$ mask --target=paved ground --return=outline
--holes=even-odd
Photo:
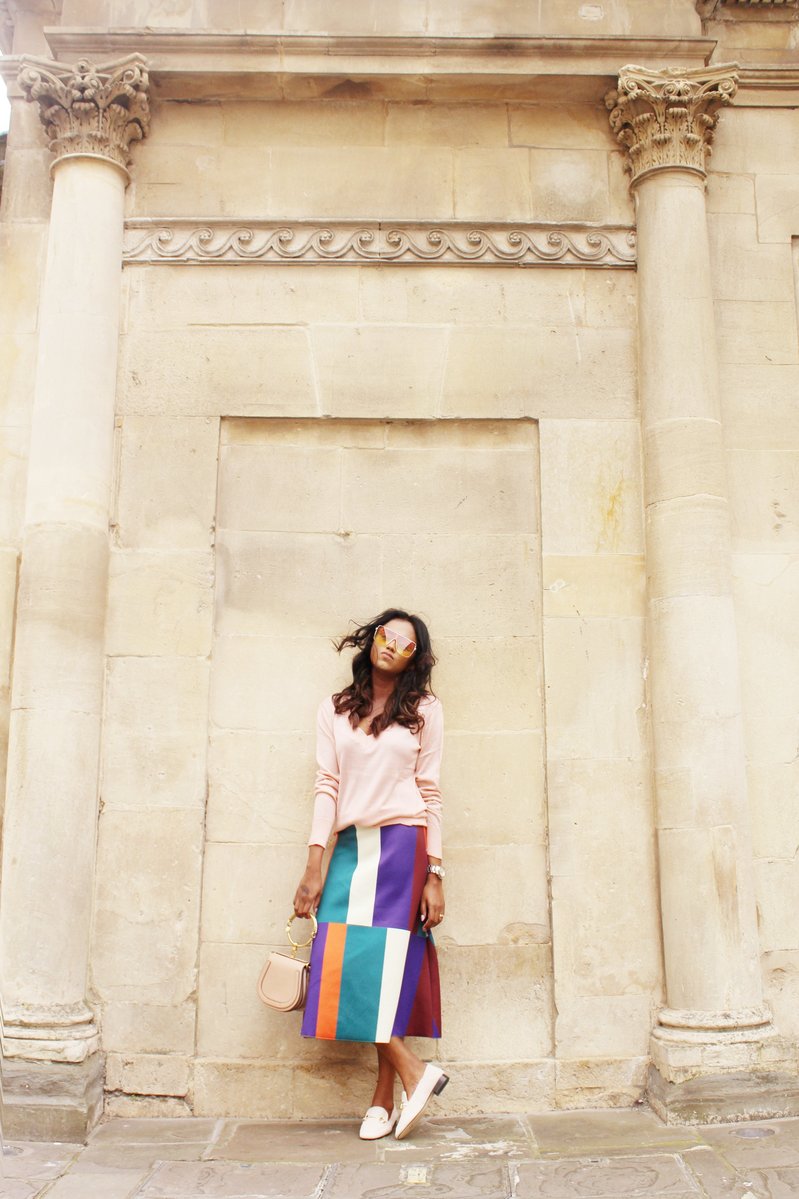
[[[225,1120],[112,1120],[96,1129],[87,1146],[17,1143],[5,1145],[0,1199],[323,1199],[634,1199],[784,1199],[799,1196],[799,1119],[700,1127],[665,1127],[650,1111],[639,1109],[477,1118],[429,1118],[411,1140],[362,1143],[353,1122],[286,1123]]]

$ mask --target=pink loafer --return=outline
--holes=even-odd
[[[386,1109],[375,1106],[368,1109],[362,1122],[359,1135],[362,1140],[376,1140],[386,1136],[392,1131],[398,1119],[398,1110],[394,1107],[390,1115]]]
[[[403,1094],[400,1116],[395,1131],[396,1139],[401,1140],[408,1136],[418,1124],[430,1099],[435,1095],[439,1095],[449,1081],[449,1077],[440,1069],[432,1064],[428,1064],[422,1077],[409,1099]]]

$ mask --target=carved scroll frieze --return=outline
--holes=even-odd
[[[610,124],[618,140],[628,150],[627,163],[634,183],[649,171],[678,167],[704,173],[717,120],[718,110],[731,101],[737,89],[736,63],[717,67],[696,69],[670,68],[655,71],[632,65],[621,69],[617,88],[605,97],[610,113]]]
[[[98,157],[112,161],[127,173],[131,144],[145,137],[149,126],[147,61],[140,55],[134,54],[102,66],[96,66],[84,58],[73,66],[42,59],[24,57],[17,81],[29,100],[36,101],[56,160],[76,155]]]
[[[624,267],[635,265],[635,230],[623,226],[553,225],[518,223],[339,221],[326,222],[300,221],[276,222],[257,220],[234,222],[224,219],[203,222],[169,219],[133,219],[126,223],[124,258],[126,263],[212,264],[217,263],[390,263],[406,265],[435,264],[498,264]]]

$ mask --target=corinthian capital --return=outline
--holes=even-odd
[[[147,61],[138,53],[97,67],[85,59],[72,66],[48,60],[24,57],[18,78],[19,84],[29,100],[38,102],[41,118],[57,160],[73,156],[99,157],[117,164],[127,175],[131,143],[145,137],[149,124]]]
[[[618,140],[628,149],[627,164],[633,183],[652,170],[678,167],[698,172],[704,176],[719,109],[730,102],[737,89],[736,63],[711,68],[650,70],[634,65],[622,67],[617,88],[606,96],[606,104],[610,110],[610,124]]]

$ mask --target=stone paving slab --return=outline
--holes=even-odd
[[[358,1127],[353,1121],[331,1122],[315,1122],[303,1125],[279,1122],[235,1122],[231,1121],[216,1142],[206,1150],[206,1158],[244,1162],[293,1162],[320,1163],[373,1161],[380,1141],[372,1144],[360,1140],[357,1134]]]
[[[0,1177],[5,1180],[14,1179],[22,1179],[32,1182],[57,1178],[77,1158],[82,1148],[78,1145],[25,1142],[5,1145],[1,1163]]]
[[[542,1157],[572,1155],[599,1152],[607,1155],[642,1150],[682,1149],[702,1143],[701,1133],[695,1126],[665,1125],[649,1108],[637,1107],[633,1109],[559,1112],[532,1115],[527,1119]]]
[[[703,1130],[703,1139],[733,1165],[746,1167],[799,1166],[799,1120],[774,1120],[757,1124],[745,1124],[714,1126],[706,1126]]]
[[[7,1180],[0,1179],[0,1196],[4,1199],[32,1199],[41,1194],[41,1188],[40,1184],[34,1184],[26,1182],[22,1180]]]
[[[786,1167],[755,1171],[751,1177],[749,1189],[752,1199],[796,1199],[799,1194],[799,1167]]]
[[[149,1180],[135,1193],[138,1199],[222,1199],[314,1199],[320,1192],[320,1184],[325,1173],[325,1166],[266,1162],[256,1163],[223,1162],[187,1163],[170,1162],[157,1166]]]
[[[88,1145],[9,1143],[0,1159],[0,1199],[799,1199],[799,1118],[699,1127],[665,1126],[647,1109],[428,1119],[408,1141],[360,1142],[357,1121],[287,1123],[229,1119],[111,1120],[94,1131]]]
[[[118,1170],[111,1174],[107,1173],[77,1174],[71,1173],[57,1180],[50,1190],[45,1191],[46,1199],[127,1199],[136,1192],[146,1176],[140,1171]]]
[[[174,1161],[201,1160],[208,1150],[208,1142],[193,1142],[153,1144],[146,1144],[117,1142],[112,1144],[102,1142],[98,1145],[91,1142],[76,1162],[74,1169],[80,1172],[112,1172],[118,1168],[130,1169],[151,1167],[155,1161]]]
[[[750,1189],[748,1177],[737,1170],[706,1145],[699,1145],[685,1151],[682,1155],[683,1160],[699,1184],[702,1192],[714,1199],[738,1199]]]
[[[415,1161],[463,1161],[478,1158],[510,1159],[537,1157],[538,1151],[527,1121],[519,1116],[449,1119],[438,1118],[425,1121],[411,1138],[400,1142],[391,1136],[381,1141],[384,1161],[404,1161],[411,1158]]]
[[[402,1165],[387,1163],[340,1167],[323,1192],[324,1199],[401,1199],[444,1199],[509,1199],[511,1194],[507,1167],[499,1163],[479,1163],[475,1161],[467,1164],[430,1163],[422,1164],[406,1163]]]
[[[113,1143],[132,1144],[179,1144],[187,1142],[209,1142],[216,1136],[224,1121],[211,1118],[183,1118],[161,1119],[150,1118],[134,1119],[117,1118],[100,1125],[91,1133],[90,1145]]]
[[[682,1198],[689,1195],[693,1199],[701,1195],[700,1187],[677,1155],[652,1154],[644,1158],[637,1156],[606,1158],[571,1159],[524,1164],[516,1167],[519,1181],[514,1194],[520,1199],[537,1196],[548,1199],[571,1199],[575,1196],[589,1195],[594,1199],[626,1199],[639,1196]]]

